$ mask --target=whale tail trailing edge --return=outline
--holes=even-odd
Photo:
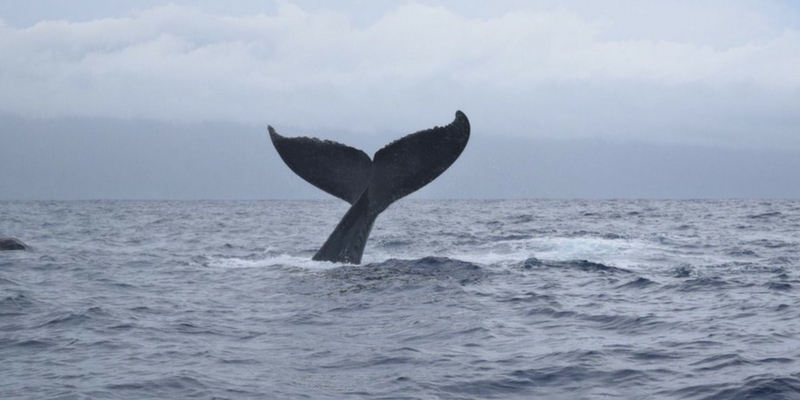
[[[420,189],[435,179],[451,166],[464,150],[469,139],[470,127],[468,119],[461,111],[457,111],[455,119],[451,124],[422,131],[408,135],[389,144],[375,153],[373,164],[375,171],[369,185],[370,193],[382,211],[392,203]]]
[[[269,127],[270,136],[277,151],[289,168],[306,181],[326,192],[350,203],[351,207],[313,259],[318,260],[359,264],[365,245],[377,216],[394,202],[427,185],[451,166],[463,151],[469,139],[470,127],[467,117],[457,110],[455,120],[449,125],[425,130],[408,135],[389,144],[376,152],[373,161],[362,151],[339,143],[304,137],[285,138]]]
[[[268,128],[272,142],[278,153],[289,168],[299,176],[316,187],[351,204],[355,203],[364,190],[372,172],[372,162],[369,156],[362,151],[336,142],[305,137],[288,138],[280,135],[270,125]]]

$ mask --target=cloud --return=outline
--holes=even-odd
[[[47,20],[28,27],[0,26],[0,112],[35,117],[65,116],[154,119],[168,121],[233,121],[251,124],[288,126],[317,131],[323,129],[372,132],[445,123],[456,108],[463,108],[486,134],[509,134],[545,137],[599,137],[654,141],[800,147],[800,138],[795,138],[800,87],[800,32],[779,18],[774,3],[736,3],[709,1],[657,3],[606,2],[568,3],[563,9],[544,2],[526,6],[506,2],[502,13],[423,3],[395,5],[367,23],[355,23],[352,11],[304,8],[285,2],[272,14],[228,15],[187,6],[169,5],[132,13],[125,17],[75,22]]]

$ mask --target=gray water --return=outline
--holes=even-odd
[[[347,209],[343,201],[174,202],[107,201],[85,202],[0,202],[0,234],[17,237],[32,247],[31,251],[0,252],[0,398],[96,399],[115,398],[345,398],[368,399],[407,398],[477,399],[537,398],[800,399],[800,201],[426,201],[403,199],[377,219],[361,267],[309,260]]]

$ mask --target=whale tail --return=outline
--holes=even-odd
[[[408,135],[389,144],[375,153],[373,161],[362,151],[336,142],[305,137],[288,138],[278,134],[273,128],[269,127],[270,136],[277,151],[289,168],[306,181],[326,192],[350,203],[351,207],[324,244],[312,259],[316,260],[359,264],[365,245],[377,216],[394,202],[427,185],[451,166],[463,151],[469,139],[470,127],[468,119],[461,111],[457,111],[454,121],[448,125],[425,130]]]

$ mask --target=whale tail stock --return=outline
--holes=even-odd
[[[408,135],[389,144],[375,153],[373,161],[362,151],[336,142],[305,137],[288,138],[280,135],[270,126],[269,131],[271,139],[277,151],[289,168],[302,178],[318,188],[351,204],[350,208],[313,259],[319,261],[327,261],[359,264],[365,245],[377,216],[394,202],[425,186],[445,171],[462,153],[469,139],[470,127],[468,119],[461,111],[457,111],[454,121],[448,125],[425,130]]]

